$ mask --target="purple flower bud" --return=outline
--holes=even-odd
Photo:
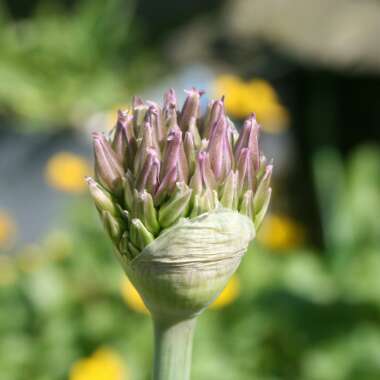
[[[118,113],[117,123],[116,124],[114,137],[112,143],[112,147],[115,152],[118,159],[120,163],[124,166],[125,161],[126,157],[126,151],[128,142],[127,133],[128,116],[128,112],[126,111],[119,110]]]
[[[224,116],[225,112],[224,107],[224,98],[223,96],[220,100],[212,101],[212,102],[209,106],[209,111],[207,116],[206,116],[203,136],[207,139],[209,139],[213,129],[216,124],[221,117]]]
[[[189,131],[185,133],[184,142],[183,141],[185,155],[187,159],[188,164],[190,173],[193,173],[195,169],[195,148],[193,136]]]
[[[197,157],[195,171],[190,181],[190,186],[194,191],[197,194],[201,193],[204,190],[208,189],[212,190],[216,188],[216,180],[210,164],[209,157],[208,153],[204,151],[200,151]]]
[[[175,90],[172,88],[170,88],[164,95],[164,109],[174,106],[174,108],[176,108],[177,102]]]
[[[144,105],[144,102],[141,97],[137,96],[133,96],[132,99],[132,105],[133,109],[134,109],[140,106]]]
[[[160,143],[164,140],[165,136],[165,134],[162,117],[162,113],[160,108],[156,103],[152,102],[147,102],[150,106],[146,115],[150,124],[151,124],[153,132],[153,136],[155,145],[157,149],[158,151],[159,149]]]
[[[199,111],[200,97],[205,92],[199,91],[194,88],[190,90],[184,90],[188,95],[182,108],[180,120],[179,124],[182,131],[186,131],[189,127],[190,119],[193,117],[197,119],[199,115]]]
[[[118,160],[116,154],[109,143],[102,134],[98,133],[94,133],[93,138],[95,161],[95,170],[96,176],[99,181],[107,190],[112,191],[118,193],[120,189],[121,181],[121,177],[123,176],[124,172],[123,168]]]
[[[200,136],[198,128],[196,124],[196,119],[195,117],[191,117],[190,119],[188,131],[187,132],[191,133],[191,134],[193,138],[195,148],[199,148],[201,144],[201,136]]]
[[[182,132],[177,128],[171,130],[167,138],[166,146],[163,160],[161,168],[160,178],[164,178],[172,169],[177,167],[179,162],[180,156],[180,149],[182,137]]]
[[[238,171],[239,172],[238,179],[238,192],[240,196],[247,190],[253,189],[254,185],[254,175],[250,152],[248,148],[243,148],[240,153],[237,165]]]
[[[145,104],[141,98],[135,96],[132,101],[133,109],[133,125],[135,134],[137,137],[141,137],[141,132],[139,126],[143,125],[146,113],[148,110],[149,106]]]
[[[159,185],[154,197],[155,205],[157,205],[161,204],[163,200],[167,197],[167,195],[171,193],[177,181],[177,168],[173,167],[170,171],[165,174],[162,180]]]
[[[136,183],[136,187],[139,192],[143,191],[146,187],[147,182],[153,168],[153,163],[156,158],[157,161],[157,155],[156,153],[153,149],[149,148],[147,150],[147,155],[146,155],[144,164],[138,175]]]
[[[251,118],[251,128],[248,141],[248,147],[250,151],[252,162],[253,160],[253,166],[256,172],[259,168],[260,164],[260,156],[258,138],[260,127],[256,120],[256,118]]]
[[[173,105],[169,105],[168,107],[164,108],[163,112],[164,124],[164,128],[166,131],[170,131],[174,128],[178,127],[178,120],[176,107]]]
[[[236,144],[235,149],[235,159],[238,159],[243,148],[248,148],[250,152],[252,163],[253,161],[253,167],[256,172],[259,168],[259,162],[260,158],[258,140],[258,135],[260,127],[256,120],[255,116],[253,113],[244,123],[243,130],[240,135]]]
[[[146,158],[147,154],[149,148],[153,148],[154,144],[153,143],[152,129],[151,125],[147,122],[145,122],[144,125],[143,130],[143,134],[141,142],[139,146],[138,147],[136,155],[134,162],[134,173],[136,177],[141,170]]]
[[[145,187],[148,192],[152,194],[155,194],[159,185],[160,164],[160,160],[156,157],[155,157],[150,171],[148,176],[147,179]]]
[[[216,181],[222,181],[231,170],[233,161],[232,152],[227,133],[227,124],[224,115],[221,115],[219,119],[212,130],[208,146],[208,150],[210,159],[211,166],[215,175]]]

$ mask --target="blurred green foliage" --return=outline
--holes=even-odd
[[[273,379],[332,380],[372,380],[380,378],[380,244],[378,223],[380,188],[379,178],[380,150],[374,147],[363,147],[355,152],[344,166],[337,152],[331,150],[321,151],[315,158],[315,175],[322,212],[327,251],[324,255],[307,247],[278,255],[254,243],[245,258],[239,271],[241,294],[235,302],[222,310],[206,312],[200,319],[195,339],[193,378],[200,380]],[[70,367],[77,360],[90,354],[101,346],[109,346],[121,353],[134,380],[149,379],[152,349],[150,321],[148,317],[130,310],[123,300],[120,292],[121,270],[111,255],[111,246],[101,229],[89,199],[78,199],[69,214],[69,226],[65,233],[50,235],[40,248],[45,258],[44,263],[27,263],[19,258],[17,281],[0,288],[0,371],[2,380],[42,380],[67,379]]]
[[[73,9],[68,9],[59,1],[39,3],[33,17],[15,20],[7,14],[5,6],[0,6],[0,49],[1,53],[0,68],[0,113],[21,119],[25,128],[36,129],[78,125],[98,109],[108,109],[116,104],[123,104],[135,89],[141,87],[156,75],[159,69],[154,53],[143,48],[139,42],[139,28],[133,20],[134,10],[134,0],[112,0],[105,2],[98,0],[83,0],[74,3]]]

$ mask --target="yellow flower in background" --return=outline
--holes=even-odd
[[[280,103],[276,92],[272,86],[267,81],[260,79],[256,79],[246,82],[233,75],[222,75],[217,78],[215,84],[215,91],[217,96],[228,95],[225,100],[226,109],[233,117],[240,118],[244,118],[251,113],[255,112],[256,116],[264,131],[271,133],[280,133],[288,127],[289,116],[287,110]]]
[[[80,193],[86,190],[87,186],[84,177],[90,174],[91,170],[87,160],[80,156],[69,152],[59,152],[51,157],[48,161],[45,170],[46,179],[49,185],[59,190],[74,193]]]
[[[123,365],[121,357],[116,353],[110,349],[106,348],[100,348],[92,356],[80,360],[73,365],[70,371],[69,380],[128,380],[129,376],[127,376],[126,370]]]
[[[17,278],[17,272],[12,259],[8,256],[4,255],[0,255],[0,287],[3,286],[12,285],[10,284],[16,283],[15,282]]]
[[[238,275],[233,275],[224,289],[218,297],[209,307],[211,309],[219,309],[229,305],[230,304],[236,300],[240,293],[240,282],[237,276]]]
[[[4,211],[0,211],[0,248],[4,248],[8,246],[11,242],[14,237],[16,231],[16,227],[15,223],[10,215]]]
[[[258,241],[266,247],[275,250],[284,250],[294,248],[301,245],[305,239],[305,231],[303,227],[290,217],[284,215],[268,214],[257,236]]]
[[[125,277],[124,277],[122,281],[121,287],[121,291],[123,298],[129,307],[133,310],[137,312],[149,315],[149,312],[144,303],[140,295],[135,288],[131,282]]]

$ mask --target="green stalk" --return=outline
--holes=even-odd
[[[189,380],[191,367],[192,345],[193,338],[196,321],[196,318],[186,320],[173,322],[161,320],[154,320],[155,343],[153,377],[153,380]]]

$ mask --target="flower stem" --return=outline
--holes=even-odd
[[[173,322],[158,320],[154,320],[155,342],[153,380],[189,380],[190,376],[192,349],[192,343],[196,321],[196,317],[192,319]]]

